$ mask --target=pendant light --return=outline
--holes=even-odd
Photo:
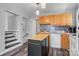
[[[36,15],[39,15],[40,14],[39,10],[36,10]]]

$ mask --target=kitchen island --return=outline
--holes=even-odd
[[[41,32],[39,33],[38,33],[30,38],[29,40],[28,38],[28,55],[31,56],[47,56],[49,52],[50,44],[50,34],[49,33]]]

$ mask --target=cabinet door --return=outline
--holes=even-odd
[[[61,17],[61,26],[65,26],[66,24],[65,18],[65,14],[62,14]]]
[[[39,23],[42,24],[44,23],[44,17],[40,16],[42,17],[39,17]]]
[[[57,17],[59,15],[55,15],[55,26],[58,26],[57,20],[58,22]]]
[[[69,35],[65,33],[63,33],[61,37],[61,47],[64,48],[68,49],[69,47]]]
[[[72,14],[68,13],[67,15],[66,13],[66,23],[67,25],[72,26]]]
[[[57,14],[56,19],[56,25],[59,26],[60,26],[59,22],[60,22],[59,16]]]
[[[37,45],[30,43],[28,45],[28,56],[42,56],[41,50],[42,52],[41,48],[41,45]]]
[[[51,15],[51,19],[50,23],[52,26],[56,26],[56,18],[54,14],[52,17]]]
[[[61,20],[62,21],[61,15],[58,15],[59,21],[58,19],[59,26],[62,26]]]
[[[53,16],[51,16],[53,15],[49,16],[50,21],[50,25],[53,25]]]
[[[42,56],[42,52],[41,43],[43,42],[40,41],[28,39],[28,56]]]
[[[40,18],[39,16],[39,20],[40,24],[49,24],[49,17],[45,16],[41,16]]]

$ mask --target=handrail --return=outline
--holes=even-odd
[[[23,38],[27,36],[28,35],[30,34],[28,33],[24,35]]]

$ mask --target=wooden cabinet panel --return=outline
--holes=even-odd
[[[50,19],[50,24],[53,26],[60,26],[61,25],[61,21],[60,16],[56,15],[54,15],[50,16],[51,21]]]
[[[58,19],[59,25],[60,26],[62,26],[62,17],[61,16],[63,15],[59,15],[59,21]]]
[[[54,15],[52,16],[51,14],[50,19],[50,24],[54,26],[55,26],[55,16]]]
[[[72,14],[68,13],[63,13],[65,14],[53,15],[52,16],[53,19],[52,22],[50,22],[51,25],[56,26],[72,26]]]
[[[61,26],[65,26],[66,25],[65,22],[65,15],[63,13],[61,16]]]
[[[58,20],[58,16],[56,16],[56,23],[57,27],[59,24]]]
[[[45,16],[41,16],[40,18],[39,16],[39,23],[42,24],[50,24],[49,21],[49,17]]]
[[[56,26],[56,15],[55,15],[53,20],[54,22],[54,26]]]
[[[69,35],[65,33],[63,33],[61,37],[61,47],[64,48],[69,49]]]
[[[72,26],[72,14],[70,13],[63,13],[65,14],[52,15],[47,16],[43,16],[39,17],[39,20],[40,24],[49,24],[53,26]]]
[[[66,24],[72,26],[72,14],[68,13],[67,15],[66,13]]]

